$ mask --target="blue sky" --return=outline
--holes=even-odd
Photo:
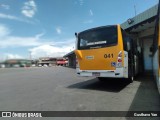
[[[153,6],[158,3],[158,0],[0,0],[0,60],[12,58],[25,58],[29,59],[30,53],[32,56],[32,58],[44,57],[49,56],[56,57],[60,57],[74,49],[75,39],[74,33],[82,31],[86,29],[95,27],[100,26],[116,24],[120,24],[124,22],[129,18],[135,17],[134,4],[136,7],[136,13],[138,14]]]

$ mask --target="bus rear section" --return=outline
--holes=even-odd
[[[78,75],[83,76],[94,76],[100,78],[106,77],[119,78],[128,78],[128,52],[124,51],[122,36],[120,25],[114,25],[110,26],[107,26],[90,29],[79,33],[76,35],[77,39],[76,48],[75,52],[77,59],[77,63],[76,70]]]

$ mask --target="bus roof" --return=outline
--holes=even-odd
[[[78,33],[79,34],[80,34],[90,31],[103,28],[115,26],[118,26],[119,24],[115,25],[109,25],[97,27],[88,29]]]

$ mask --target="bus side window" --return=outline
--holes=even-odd
[[[131,48],[130,43],[129,41],[130,41],[128,36],[124,30],[122,29],[121,28],[123,41],[123,46],[125,51],[129,51],[131,49],[130,46]]]
[[[87,45],[87,41],[83,39],[81,39],[80,42],[80,47],[83,47]]]

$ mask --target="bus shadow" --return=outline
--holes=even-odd
[[[107,91],[110,92],[119,92],[126,87],[126,86],[130,83],[123,79],[114,79],[108,78],[104,81],[100,81],[96,78],[94,79],[88,80],[74,84],[67,87],[68,88],[84,89],[91,90]]]
[[[132,113],[135,113],[137,111],[160,111],[160,96],[158,92],[158,91],[154,78],[152,76],[145,75],[141,76],[136,80],[140,82],[140,84],[135,95],[134,96],[133,100],[130,106],[128,111],[135,111]],[[142,119],[142,117],[139,118],[137,117],[133,119],[129,117],[125,119],[129,120],[131,119],[135,120],[152,120],[152,118],[151,117],[145,118],[145,117]],[[159,118],[154,117],[153,119],[155,120],[159,120]]]

